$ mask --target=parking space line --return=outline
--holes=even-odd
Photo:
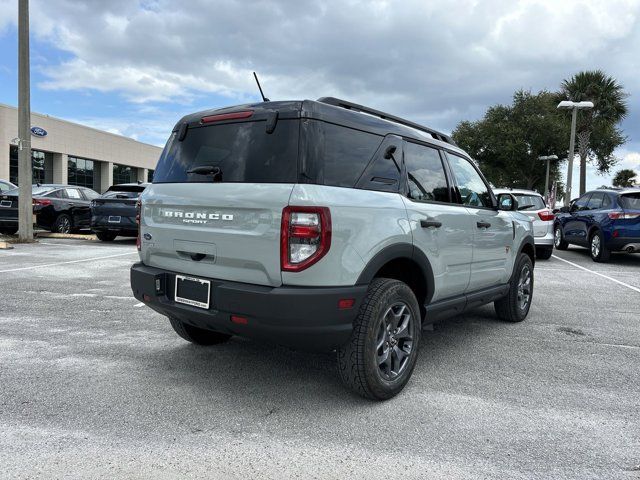
[[[582,270],[589,272],[607,279],[619,284],[632,290],[636,292],[640,293],[640,288],[635,287],[626,283],[598,272],[594,271],[582,266],[554,255],[552,257],[562,261]]]
[[[135,251],[134,252],[130,252],[98,257],[68,261],[48,264],[35,265],[26,267],[13,268],[13,269],[0,270],[0,273],[4,273],[11,272],[27,270],[45,267],[57,266],[62,265],[78,263],[112,258],[129,255],[137,254],[139,252]]]

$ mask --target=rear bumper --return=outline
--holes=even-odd
[[[110,232],[119,233],[120,235],[133,236],[137,236],[137,225],[135,221],[135,217],[120,216],[120,222],[109,222],[109,215],[92,215],[90,226],[93,231],[100,232]]]
[[[553,247],[554,243],[554,233],[553,222],[548,222],[546,233],[540,236],[534,236],[534,242],[536,247]]]
[[[640,253],[640,237],[610,237],[606,244],[607,248],[613,251],[625,251],[630,246],[634,246],[634,251],[630,253]]]
[[[321,351],[331,350],[347,342],[351,334],[353,322],[367,291],[367,286],[315,288],[303,287],[272,287],[209,279],[211,283],[211,307],[207,310],[174,302],[175,272],[147,266],[137,262],[131,267],[130,276],[134,296],[154,310],[169,317],[173,317],[191,325],[224,333],[267,341],[304,350]],[[352,308],[342,310],[338,308],[339,299],[352,298],[356,301]],[[237,315],[247,319],[247,324],[238,324],[231,321],[231,315]],[[156,292],[156,280],[160,282],[161,290]]]

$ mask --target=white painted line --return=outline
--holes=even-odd
[[[136,254],[139,252],[129,252],[125,253],[117,254],[107,256],[90,258],[70,261],[62,262],[47,264],[36,265],[11,269],[4,270],[0,270],[0,273],[20,271],[33,269],[47,267],[78,263],[91,261],[95,261],[112,258],[128,255]]]
[[[595,271],[589,269],[572,262],[559,257],[553,254],[552,257],[562,261],[582,270],[589,272],[609,280],[628,288],[636,292],[640,293],[640,288],[635,287],[626,283],[620,281],[616,279]]]
[[[139,302],[141,303],[137,303],[137,304],[133,306],[136,308],[137,308],[141,307],[145,305],[143,302]]]

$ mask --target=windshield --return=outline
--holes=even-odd
[[[154,174],[153,183],[216,182],[277,183],[295,183],[297,179],[298,136],[299,120],[280,120],[272,134],[266,133],[265,122],[245,122],[189,128],[183,141],[178,141],[174,132],[170,138],[160,158]],[[198,172],[188,172],[197,167],[204,167]]]
[[[532,211],[539,210],[546,208],[543,198],[537,195],[518,194],[514,194],[518,202],[518,210],[522,210],[524,211],[528,210]]]
[[[640,192],[632,193],[620,195],[620,203],[623,209],[628,210],[640,210]]]

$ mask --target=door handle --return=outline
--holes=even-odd
[[[491,224],[487,222],[483,221],[479,221],[481,222],[477,222],[477,227],[480,228],[487,228],[487,230],[490,226],[491,228]]]
[[[421,227],[424,228],[429,228],[433,227],[436,228],[440,228],[442,225],[442,223],[438,221],[430,219],[422,219],[420,222]]]

